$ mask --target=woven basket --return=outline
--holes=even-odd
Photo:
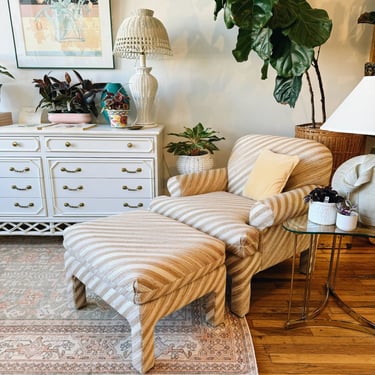
[[[176,164],[177,170],[179,174],[189,174],[196,173],[208,170],[213,168],[214,162],[212,155],[208,153],[203,155],[195,156],[179,155],[177,159]]]
[[[364,153],[366,136],[357,134],[343,133],[321,130],[320,129],[321,123],[317,123],[314,129],[311,124],[307,124],[297,125],[295,128],[295,137],[300,138],[313,140],[322,143],[330,149],[333,157],[333,162],[332,175],[341,164],[352,157],[360,155]]]

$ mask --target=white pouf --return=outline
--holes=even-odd
[[[368,154],[355,157],[350,159],[339,166],[332,179],[332,187],[344,196],[350,195],[350,200],[357,205],[359,213],[359,221],[367,225],[375,226],[375,154]]]

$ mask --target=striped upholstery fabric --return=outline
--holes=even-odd
[[[332,167],[332,155],[326,146],[311,140],[265,135],[246,135],[236,142],[229,158],[226,173],[220,169],[191,176],[174,176],[167,182],[171,196],[156,197],[150,204],[150,210],[175,219],[220,239],[226,243],[227,256],[226,261],[227,272],[231,279],[231,310],[241,317],[248,312],[250,305],[250,284],[252,276],[256,273],[288,258],[294,253],[293,234],[282,229],[282,223],[288,218],[302,215],[307,212],[307,207],[303,202],[303,197],[315,187],[328,184]],[[260,201],[255,201],[241,196],[243,188],[261,150],[266,148],[274,152],[298,156],[300,161],[293,171],[282,193]],[[298,253],[307,247],[306,237],[302,236],[297,248]],[[217,189],[221,183],[222,191]]]
[[[321,177],[328,175],[332,169],[332,156],[330,151],[321,144],[314,141],[302,139],[265,135],[248,135],[239,139],[235,144],[228,162],[228,191],[232,193],[240,195],[257,158],[262,150],[266,148],[276,153],[292,155],[298,155],[300,161],[291,174],[284,190],[287,191],[308,185],[322,184]],[[323,184],[329,184],[329,177],[325,177]]]
[[[273,196],[258,202],[250,209],[249,216],[249,224],[261,230],[271,226],[281,224],[290,217],[295,217],[307,212],[307,206],[304,202],[304,197],[317,185],[309,185],[299,188],[279,194]]]
[[[210,294],[207,307],[207,319],[215,325],[222,323],[224,316],[224,300],[226,275],[225,262],[225,246],[223,242],[195,229],[161,215],[146,211],[133,211],[126,213],[71,226],[64,231],[65,267],[70,287],[73,292],[74,301],[77,309],[86,305],[85,288],[88,287],[128,320],[132,331],[132,363],[139,372],[147,372],[154,365],[154,326],[159,319],[184,306],[203,295]]]
[[[167,186],[171,196],[188,196],[207,193],[217,191],[225,191],[227,186],[227,168],[221,168],[219,169],[214,169],[197,173],[185,175],[180,175],[172,177],[168,180]]]
[[[259,243],[258,242],[259,231],[248,224],[249,220],[249,212],[255,201],[244,197],[231,194],[227,192],[222,191],[185,197],[175,198],[171,198],[164,196],[159,197],[153,200],[150,205],[150,210],[177,220],[215,237],[220,239],[226,243],[227,250],[243,258],[253,254],[258,251]]]

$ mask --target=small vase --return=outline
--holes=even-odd
[[[107,93],[111,93],[115,94],[120,91],[123,95],[127,96],[127,93],[125,89],[122,85],[121,83],[114,83],[110,82],[106,84],[106,85],[101,96],[101,105],[102,109],[105,106],[104,101],[104,99]],[[103,110],[103,115],[109,125],[111,122],[107,110]]]
[[[323,202],[311,201],[309,206],[308,215],[308,220],[316,224],[323,225],[331,225],[335,224],[336,220],[336,214],[337,212],[335,203],[329,203]]]
[[[337,214],[336,221],[336,227],[344,231],[352,231],[356,229],[358,221],[358,213],[354,212],[353,212],[349,215],[345,215],[338,212]]]
[[[129,110],[106,110],[110,120],[110,123],[111,127],[118,128],[123,128],[127,127],[128,115]]]

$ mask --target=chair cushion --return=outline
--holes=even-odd
[[[243,196],[257,200],[261,200],[279,193],[282,191],[287,182],[288,178],[299,161],[299,157],[296,155],[290,155],[275,153],[268,149],[264,149],[260,153],[244,187]]]
[[[225,242],[227,250],[241,257],[249,256],[258,250],[259,234],[258,229],[253,227],[248,224],[249,216],[249,211],[256,201],[223,191],[184,197],[171,197],[163,196],[153,199],[150,204],[150,210],[177,220],[202,231]]]
[[[98,284],[102,285],[103,290],[113,290],[137,304],[146,303],[169,293],[200,278],[224,264],[225,256],[225,245],[220,241],[204,233],[176,221],[148,211],[133,211],[122,214],[112,216],[74,225],[64,230],[65,266],[68,274],[74,275],[81,280],[88,280],[87,287],[92,288]]]

